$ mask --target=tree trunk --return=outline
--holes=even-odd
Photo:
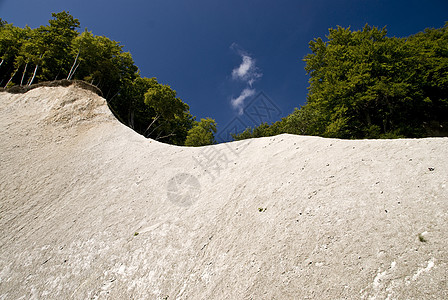
[[[3,58],[0,63],[0,66],[3,64],[4,60]]]
[[[394,121],[393,108],[389,100],[389,98],[386,94],[385,98],[388,110],[389,110],[389,116],[386,115],[386,120],[385,120],[387,125],[389,125],[389,128],[387,128],[390,132],[391,131],[394,129]],[[386,130],[386,124],[385,126],[385,130]]]
[[[175,133],[173,132],[169,134],[164,136],[160,137],[160,133],[159,135],[156,139],[157,141],[171,136],[175,136]]]
[[[31,80],[28,85],[29,86],[32,84],[35,78],[37,72],[38,66],[39,65],[36,65],[33,75],[32,79]]]
[[[31,80],[28,84],[28,86],[32,85],[33,82],[35,78],[39,64],[36,64],[36,66]],[[39,58],[41,59],[43,55],[41,54]]]
[[[73,77],[72,72],[74,73],[74,71],[75,73],[77,66],[73,72],[73,70],[77,62],[78,56],[79,58],[80,50],[78,50],[78,52],[74,62],[67,77],[67,80],[71,80],[72,75]],[[79,67],[79,64],[78,65]]]
[[[146,130],[145,133],[146,137],[148,137],[152,135],[155,131],[155,130],[159,128],[162,124],[160,124],[154,128],[150,133],[146,135]],[[156,116],[156,120],[159,119],[160,116]],[[152,122],[151,125],[152,127]],[[160,132],[159,135],[161,134]]]
[[[76,71],[80,64],[79,62],[73,71],[70,75],[68,79],[68,80],[72,80],[73,77]]]
[[[54,79],[55,82],[60,74],[60,70]]]
[[[9,83],[10,83],[17,72],[19,68],[17,68],[9,80],[5,86],[5,89]]]
[[[154,123],[158,120],[159,116],[155,116],[157,117],[155,118],[154,119],[149,125],[145,131],[144,134],[145,136],[147,132]]]
[[[128,122],[128,126],[132,129],[134,129],[134,112],[133,110],[129,112]]]
[[[373,125],[372,124],[371,118],[369,113],[366,111],[365,114],[368,127],[369,126]]]
[[[23,73],[21,80],[20,86],[23,86],[23,82],[26,72],[28,64],[29,63],[26,63]]]

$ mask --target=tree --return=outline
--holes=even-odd
[[[176,97],[176,92],[167,85],[163,85],[157,82],[156,78],[145,78],[137,77],[135,80],[126,82],[116,96],[109,101],[110,108],[120,121],[146,137],[172,144],[180,145],[184,145],[188,132],[192,127],[195,120],[189,111],[189,106],[180,99]]]
[[[269,125],[269,124],[265,122],[253,128],[249,127],[245,129],[242,133],[236,134],[231,134],[232,138],[235,140],[242,140],[251,138],[255,138],[262,137],[278,135],[278,134],[285,133],[285,117],[281,120],[273,123],[274,124]]]
[[[177,145],[183,145],[187,136],[188,131],[193,127],[193,117],[189,111],[189,106],[180,99],[176,97],[176,92],[167,85],[157,84],[147,90],[144,96],[145,98],[144,102],[153,110],[154,114],[146,136],[169,143]]]
[[[330,29],[326,43],[320,38],[310,42],[310,48],[312,52],[305,57],[306,65],[306,70],[311,77],[307,104],[307,108],[315,113],[319,118],[315,121],[323,125],[319,134],[324,136],[345,138],[386,137],[420,137],[425,135],[424,123],[435,116],[430,113],[428,103],[425,99],[425,90],[422,84],[421,74],[414,73],[416,61],[422,62],[422,57],[417,49],[411,47],[410,39],[388,38],[386,28],[380,29],[366,25],[362,30],[353,32],[348,28]],[[427,71],[435,68],[423,60]]]
[[[41,80],[55,80],[60,78],[64,78],[68,75],[71,64],[71,47],[73,39],[78,35],[76,29],[80,27],[80,22],[65,11],[58,13],[52,13],[53,19],[49,20],[49,25],[40,27],[36,29],[36,40],[39,40],[41,46],[39,50],[42,57],[42,71],[38,77]]]
[[[217,125],[215,120],[210,118],[202,119],[201,118],[200,122],[195,122],[192,128],[188,131],[186,140],[185,141],[185,146],[200,146],[211,145],[216,143],[214,135],[217,131]]]
[[[15,64],[19,69],[22,65],[26,65],[25,66],[22,78],[20,85],[22,85],[22,82],[26,74],[26,69],[29,64],[34,66],[34,70],[28,75],[29,79],[28,81],[28,85],[31,85],[36,77],[39,66],[41,66],[43,61],[43,56],[47,47],[42,36],[41,36],[37,30],[33,30],[28,27],[24,29],[25,34],[19,51],[15,58]]]
[[[424,122],[425,129],[432,135],[448,135],[448,51],[448,21],[443,28],[437,29],[431,28],[410,37],[406,41],[409,51],[414,54],[409,59],[411,66],[411,72],[409,72],[409,80],[412,86],[418,87],[418,94],[423,103],[421,110],[425,115]]]
[[[138,69],[134,64],[131,54],[122,50],[123,46],[117,42],[103,36],[95,36],[89,31],[86,30],[72,41],[71,49],[72,49],[70,57],[72,58],[71,67],[72,71],[67,73],[75,73],[69,75],[73,78],[77,78],[98,86],[103,92],[106,99],[110,100],[119,93],[125,84],[128,84],[136,78]]]
[[[128,80],[128,82],[124,84],[118,94],[109,101],[109,106],[117,118],[124,124],[135,130],[137,132],[145,136],[147,135],[153,121],[155,113],[149,106],[145,104],[145,93],[151,88],[159,84],[155,78],[144,78],[138,77],[132,81]]]
[[[316,135],[321,132],[322,132],[322,128],[320,126],[319,117],[316,111],[311,110],[309,106],[306,105],[296,109],[288,116],[282,120],[283,124],[282,129],[283,132],[291,134],[304,135]]]
[[[38,81],[47,81],[65,77],[68,73],[72,40],[79,34],[76,30],[79,26],[79,21],[75,19],[67,12],[64,11],[59,13],[52,13],[53,19],[49,21],[49,25],[33,29],[27,26],[23,29],[14,26],[3,22],[0,28],[0,53],[2,61],[7,65],[5,66],[1,63],[0,67],[6,67],[1,73],[2,85],[9,76],[9,82],[12,81],[17,84],[23,84],[25,77],[29,78],[28,83],[31,84],[37,76]],[[22,68],[22,76],[13,77]]]
[[[4,22],[0,29],[0,81],[1,81],[0,85],[4,86],[9,81],[14,77],[10,76],[16,73],[17,67],[15,63],[15,59],[18,55],[23,43],[27,38],[27,34],[29,33],[29,27],[23,29]]]

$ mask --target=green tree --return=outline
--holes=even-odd
[[[14,26],[3,22],[3,26],[0,27],[0,53],[2,61],[7,66],[0,65],[2,84],[9,78],[8,82],[13,81],[11,82],[23,84],[25,78],[28,78],[27,82],[31,84],[36,77],[40,81],[47,81],[57,79],[68,75],[71,47],[72,40],[79,34],[76,30],[79,26],[79,21],[75,19],[67,12],[64,11],[59,13],[52,13],[53,19],[49,21],[49,25],[40,27],[36,29],[32,29],[27,26],[23,29]],[[19,72],[22,76],[16,76]],[[18,72],[20,68],[22,71]]]
[[[288,116],[282,120],[283,125],[282,130],[285,133],[301,135],[317,135],[323,131],[320,125],[319,119],[319,115],[317,115],[317,112],[310,109],[310,106],[306,105],[296,109]]]
[[[242,132],[238,134],[231,134],[232,138],[235,140],[242,140],[252,138],[271,136],[277,135],[286,132],[285,125],[285,120],[283,117],[283,119],[274,123],[270,125],[269,124],[265,122],[253,128],[249,127],[247,128]]]
[[[126,82],[117,95],[109,101],[110,108],[120,121],[146,137],[168,143],[179,145],[184,145],[188,131],[192,128],[194,121],[193,117],[189,111],[189,106],[180,99],[176,97],[176,92],[167,85],[163,85],[157,82],[156,78],[145,78],[137,77],[135,80]]]
[[[76,36],[78,36],[76,29],[80,27],[80,22],[65,11],[57,13],[52,13],[53,19],[49,20],[49,25],[40,27],[36,29],[35,42],[39,44],[39,51],[42,56],[42,71],[38,76],[39,80],[54,80],[67,77],[71,64],[71,48],[72,42]]]
[[[74,78],[84,80],[99,87],[103,92],[106,99],[110,100],[115,96],[123,89],[124,85],[128,84],[138,77],[137,73],[138,69],[134,64],[131,54],[122,50],[123,46],[117,42],[103,36],[95,36],[90,32],[86,30],[72,41],[71,59],[72,73],[74,73]]]
[[[18,69],[24,65],[23,72],[20,83],[21,86],[26,75],[28,77],[27,84],[30,85],[34,82],[39,66],[41,66],[43,62],[43,57],[46,47],[45,43],[43,38],[37,30],[33,30],[27,26],[24,30],[23,28],[24,36],[19,51],[15,57],[15,64]]]
[[[201,118],[200,122],[195,122],[192,128],[188,131],[187,136],[185,142],[185,146],[200,146],[211,145],[216,143],[214,135],[217,131],[217,125],[215,120],[210,118],[202,119]]]
[[[410,45],[409,39],[391,38],[386,37],[387,32],[385,28],[380,29],[366,25],[362,30],[353,32],[348,28],[330,29],[326,43],[320,38],[310,42],[310,48],[312,52],[305,57],[306,65],[306,70],[310,76],[310,83],[307,106],[317,117],[316,122],[322,124],[319,134],[324,136],[345,138],[386,137],[420,137],[425,135],[424,123],[435,116],[430,113],[420,75],[414,72],[416,61],[422,62],[422,57],[417,50]],[[429,64],[423,61],[424,66],[433,69]],[[434,40],[426,36],[433,46]]]
[[[414,54],[407,59],[410,61],[411,68],[408,74],[410,84],[414,87],[418,87],[418,97],[422,99],[423,104],[420,109],[424,116],[424,129],[431,135],[448,135],[448,35],[448,21],[443,28],[437,29],[430,28],[409,37],[406,41],[409,51]]]
[[[79,20],[64,11],[59,13],[53,13],[48,25],[32,29],[28,27],[22,29],[3,22],[0,28],[0,78],[3,85],[10,81],[17,84],[26,82],[30,84],[36,82],[67,78],[85,80],[97,86],[103,91],[103,95],[109,100],[119,93],[123,86],[136,79],[138,69],[134,64],[132,57],[129,52],[124,52],[122,45],[103,36],[95,36],[90,32],[86,31],[80,34],[75,30],[80,26]]]
[[[158,85],[156,78],[145,78],[137,77],[134,81],[129,81],[123,85],[117,96],[110,99],[109,106],[117,118],[123,123],[142,135],[147,136],[153,124],[153,118],[155,114],[154,110],[145,104],[145,94],[149,89]]]
[[[3,24],[0,28],[0,81],[1,81],[0,85],[4,86],[8,82],[13,79],[14,76],[17,71],[17,65],[15,62],[16,57],[18,56],[21,49],[23,43],[28,37],[30,29],[27,27],[24,29],[17,27],[7,23],[3,22]]]
[[[176,97],[176,91],[173,90],[167,85],[158,84],[148,89],[144,96],[145,100],[144,101],[154,113],[151,124],[148,126],[147,135],[145,136],[158,140],[177,145],[184,145],[185,140],[188,132],[193,126],[193,117],[189,111],[189,106],[180,99]]]

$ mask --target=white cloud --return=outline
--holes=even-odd
[[[232,71],[232,78],[234,79],[238,79],[245,80],[246,77],[248,77],[249,73],[254,67],[254,62],[252,58],[246,55],[242,55],[243,60],[240,66],[236,68]]]
[[[237,98],[232,98],[231,100],[231,104],[233,108],[238,110],[239,115],[242,115],[244,111],[244,100],[254,95],[256,91],[254,90],[256,89],[245,88]]]
[[[241,115],[244,113],[244,103],[246,99],[255,95],[256,89],[252,87],[257,80],[264,75],[260,72],[256,65],[256,60],[237,44],[233,43],[230,48],[238,54],[243,59],[240,65],[232,70],[232,79],[241,81],[246,84],[246,86],[238,97],[231,99],[231,104],[234,109],[238,110],[238,114]]]
[[[254,82],[263,76],[263,74],[259,72],[258,68],[256,66],[255,59],[253,58],[242,49],[235,43],[231,45],[231,49],[235,51],[241,56],[242,60],[241,64],[237,67],[232,70],[232,79],[236,80],[240,80],[247,83],[250,86],[252,86]]]

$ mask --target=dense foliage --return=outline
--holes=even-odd
[[[296,110],[290,115],[271,125],[263,124],[254,129],[250,128],[233,138],[238,139],[287,133],[343,138],[376,138],[421,137],[448,134],[448,22],[441,29],[429,29],[406,38],[387,37],[387,30],[366,25],[362,30],[352,31],[348,28],[338,27],[330,30],[326,41],[319,38],[310,42],[311,53],[305,57],[306,70],[310,76],[310,86],[306,105]]]
[[[145,78],[137,77],[136,79],[124,85],[119,94],[109,101],[111,107],[115,114],[120,117],[120,121],[132,128],[146,137],[177,145],[184,145],[188,130],[192,128],[194,122],[194,118],[189,111],[189,106],[180,99],[176,97],[176,92],[167,85],[163,85],[157,82],[156,78]]]
[[[189,111],[189,106],[176,96],[176,92],[167,85],[162,85],[154,78],[141,78],[130,53],[123,51],[123,47],[120,43],[103,36],[96,36],[86,30],[80,34],[77,30],[80,26],[80,21],[64,11],[59,13],[53,13],[48,25],[32,29],[27,26],[23,28],[16,27],[0,19],[0,87],[23,86],[29,86],[34,83],[64,79],[85,81],[96,86],[101,90],[111,109],[120,121],[146,137],[177,145],[184,145],[188,132],[195,124],[194,118]]]
[[[200,122],[195,122],[194,126],[188,131],[187,136],[185,143],[186,146],[202,146],[214,144],[216,143],[214,136],[217,131],[217,125],[215,120],[208,118],[204,119],[201,119]]]

